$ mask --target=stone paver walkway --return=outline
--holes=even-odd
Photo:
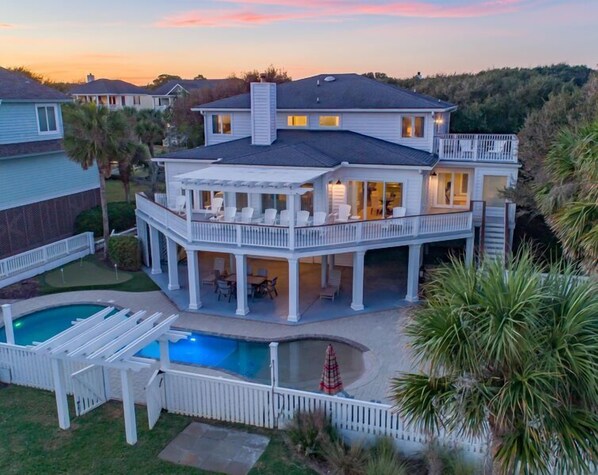
[[[263,453],[269,442],[268,437],[234,429],[217,427],[197,422],[193,422],[188,426],[164,448],[159,455],[161,459],[178,464],[190,466],[203,470],[234,475],[246,475]]]

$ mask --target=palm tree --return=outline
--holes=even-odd
[[[507,263],[507,271],[499,261],[487,261],[478,269],[454,260],[437,271],[428,289],[431,297],[424,307],[415,309],[407,328],[416,358],[425,370],[421,373],[404,373],[392,380],[392,395],[398,412],[426,433],[437,437],[439,430],[455,431],[465,436],[488,436],[490,443],[489,457],[494,473],[524,474],[565,473],[585,473],[589,464],[598,462],[598,287],[592,280],[577,278],[571,268],[553,268],[543,277],[532,259],[530,249],[525,249]]]
[[[105,186],[105,179],[111,176],[111,169],[110,162],[119,158],[130,146],[127,122],[122,113],[113,111],[93,104],[70,104],[64,108],[64,144],[65,150],[70,159],[80,164],[83,169],[87,169],[95,165],[98,169],[100,186],[100,201],[102,213],[103,236],[105,244],[104,249],[104,259],[107,259],[107,245],[110,231]]]
[[[542,212],[547,216],[547,221],[561,242],[567,256],[576,262],[580,262],[588,273],[596,273],[598,269],[598,120],[577,130],[566,129],[561,132],[546,157],[547,181],[545,185],[537,189],[536,195]]]
[[[163,140],[165,136],[166,124],[163,115],[160,111],[150,110],[143,110],[138,112],[137,117],[137,122],[135,131],[140,141],[148,147],[149,153],[152,158],[154,157],[154,144],[158,141]],[[150,169],[151,191],[153,195],[156,191],[156,187],[158,175],[158,166],[154,163],[150,161]]]

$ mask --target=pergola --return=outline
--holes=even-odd
[[[154,341],[160,341],[160,362],[163,368],[169,364],[168,351],[168,342],[175,342],[188,337],[189,333],[170,328],[179,316],[175,314],[163,319],[163,313],[155,313],[146,318],[146,311],[139,311],[128,317],[130,310],[125,308],[111,315],[116,309],[109,306],[88,318],[75,321],[71,327],[42,343],[34,344],[32,351],[50,358],[60,429],[68,429],[70,425],[65,368],[65,361],[81,363],[86,366],[71,376],[79,375],[85,379],[85,387],[91,391],[82,401],[84,409],[77,407],[77,413],[82,414],[102,404],[107,399],[98,392],[105,393],[104,369],[115,369],[120,371],[126,439],[129,444],[136,444],[137,438],[132,372],[155,368],[158,364],[156,360],[134,356],[142,349]],[[101,391],[94,393],[94,385],[99,385]]]

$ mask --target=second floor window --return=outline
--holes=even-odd
[[[215,134],[232,134],[231,121],[231,114],[213,114],[212,117],[212,132]]]
[[[58,130],[56,112],[55,106],[38,106],[37,110],[39,133],[50,133],[57,132]]]
[[[293,116],[288,116],[287,121],[287,125],[290,127],[306,127],[308,123],[308,120],[306,115],[295,115]]]
[[[336,116],[327,116],[321,115],[319,118],[319,123],[320,127],[339,127],[340,123],[340,117],[335,115]]]
[[[402,138],[424,138],[424,116],[402,116]]]

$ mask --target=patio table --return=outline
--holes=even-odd
[[[266,282],[267,278],[268,277],[252,275],[248,275],[247,278],[247,283],[253,286],[259,287],[260,286]],[[230,274],[224,279],[228,282],[235,283],[237,282],[237,279],[236,274]]]

